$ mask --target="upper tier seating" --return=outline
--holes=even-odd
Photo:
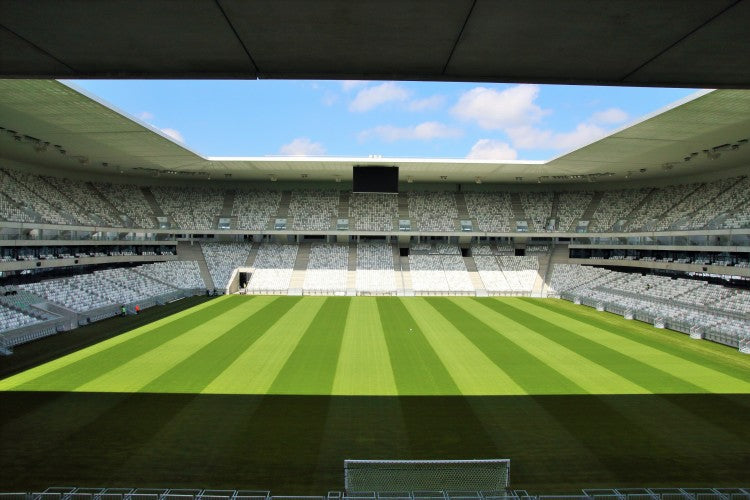
[[[148,229],[156,227],[156,220],[152,211],[140,187],[135,185],[127,184],[115,184],[95,182],[91,185],[107,200],[130,219],[135,227]]]
[[[36,222],[66,225],[127,226],[148,229],[157,227],[156,215],[162,210],[176,229],[208,231],[218,229],[218,216],[223,215],[224,200],[233,195],[232,214],[237,220],[234,228],[247,231],[265,231],[276,217],[291,217],[288,229],[312,231],[333,230],[338,218],[350,218],[349,229],[357,231],[392,231],[399,217],[398,196],[383,194],[342,193],[336,190],[295,190],[291,192],[288,210],[281,206],[282,193],[277,191],[259,191],[240,188],[233,192],[208,187],[140,186],[91,182],[37,175],[10,169],[0,169],[0,220],[21,222]],[[527,220],[529,232],[576,231],[578,221],[588,218],[588,232],[715,229],[750,227],[750,178],[743,176],[701,183],[606,191],[521,191],[516,195],[508,191],[463,193],[468,216],[477,222],[476,230],[490,232],[515,232],[517,220]],[[411,230],[437,232],[458,231],[458,209],[455,193],[409,191],[407,195]],[[511,201],[517,195],[520,205],[512,206]],[[151,193],[159,206],[150,205]],[[348,196],[348,211],[341,201]],[[593,204],[594,195],[599,201]]]
[[[398,194],[366,193],[352,193],[349,202],[349,228],[359,231],[392,231],[394,228],[394,221],[398,216]]]
[[[333,220],[337,217],[340,194],[338,191],[330,190],[300,190],[292,192],[289,208],[289,214],[294,218],[293,229],[298,230],[306,230],[319,231],[331,229]]]
[[[512,208],[510,193],[504,192],[498,193],[465,193],[464,196],[468,212],[472,218],[476,220],[480,230],[490,232],[507,232],[515,230],[516,225]]]
[[[237,191],[234,198],[232,210],[232,215],[237,217],[237,229],[251,231],[262,231],[266,229],[271,218],[277,214],[281,197],[281,193],[277,191]]]
[[[455,220],[458,216],[458,211],[454,194],[450,192],[422,192],[410,191],[408,194],[408,206],[413,230],[442,232],[447,231],[456,231],[456,226]]]
[[[530,223],[530,230],[538,232],[542,232],[548,230],[547,223],[551,215],[554,193],[550,192],[520,192],[521,203]]]
[[[224,192],[214,188],[174,187],[165,187],[159,186],[150,188],[157,201],[166,215],[170,217],[173,224],[182,229],[208,230],[217,229],[216,219],[222,208],[224,196]]]

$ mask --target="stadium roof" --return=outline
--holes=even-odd
[[[192,78],[377,79],[520,82],[727,88],[750,88],[750,66],[745,62],[750,51],[750,2],[741,0],[604,0],[534,0],[512,1],[478,0],[195,0],[180,2],[169,0],[99,0],[0,0],[0,77],[77,78]]]
[[[416,182],[485,182],[526,182],[576,182],[605,180],[644,179],[710,173],[750,166],[750,91],[738,90],[703,91],[602,139],[546,162],[532,161],[496,161],[456,159],[293,157],[206,158],[169,138],[156,129],[70,86],[54,80],[0,80],[0,137],[0,157],[61,170],[77,170],[106,175],[123,173],[129,175],[198,178],[257,180],[349,180],[353,165],[399,165],[401,181],[410,177]]]

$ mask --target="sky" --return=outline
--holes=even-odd
[[[70,82],[119,109],[159,129],[164,133],[206,157],[295,156],[366,156],[501,160],[547,160],[587,144],[693,93],[695,89],[673,89],[516,84],[360,81],[217,80],[85,80]]]

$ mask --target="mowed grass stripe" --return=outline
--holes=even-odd
[[[467,300],[451,299],[464,310],[482,320],[500,335],[527,352],[545,365],[553,369],[581,388],[584,392],[571,392],[575,394],[601,394],[612,393],[635,394],[651,394],[647,390],[576,352],[556,342],[523,324],[503,315],[488,306],[497,299],[487,298],[472,298]],[[544,390],[539,394],[549,394]]]
[[[190,392],[190,380],[203,376],[206,370],[205,365],[216,366],[214,361],[196,357],[196,354],[204,350],[219,338],[241,325],[251,313],[267,305],[269,301],[263,297],[237,307],[204,323],[199,324],[175,338],[155,348],[76,388],[76,391],[99,392]],[[152,387],[154,380],[166,380],[174,383]],[[176,372],[182,375],[178,378],[170,378],[169,374]],[[186,366],[191,367],[186,370],[180,368]]]
[[[6,390],[10,388],[10,379],[14,380],[11,385],[15,386],[54,371],[60,368],[127,341],[137,336],[141,335],[187,315],[191,314],[216,304],[225,297],[207,301],[174,314],[144,325],[116,336],[50,361],[0,381],[0,390]]]
[[[435,298],[428,301],[436,311],[448,321],[509,377],[528,394],[581,394],[587,391],[544,362],[533,356],[530,352],[514,343],[500,333],[506,327],[508,320],[494,327],[480,319],[473,313],[460,307],[449,298]]]
[[[401,299],[393,297],[378,297],[376,300],[395,380],[399,395],[458,395],[462,393],[414,320],[406,309]]]
[[[245,302],[238,312],[241,314],[237,321],[233,321],[230,327],[222,326],[228,313],[204,324],[202,329],[209,333],[201,344],[194,344],[184,335],[178,339],[182,342],[185,349],[192,352],[184,358],[140,388],[140,392],[160,393],[164,392],[181,393],[198,393],[204,388],[249,345],[253,343],[263,332],[263,323],[265,319],[284,312],[294,304],[278,303],[278,297],[263,296]],[[161,348],[156,350],[155,354],[159,354]]]
[[[653,393],[687,393],[706,392],[702,388],[674,375],[642,361],[636,357],[631,357],[605,345],[580,335],[576,327],[575,322],[556,319],[554,323],[544,318],[550,317],[543,314],[536,315],[514,306],[522,303],[516,299],[508,299],[503,301],[495,300],[489,301],[488,306],[519,323],[523,324],[557,343],[577,352],[594,362],[630,380],[634,383]],[[605,336],[607,332],[599,331],[600,335]],[[595,373],[588,374],[593,377]]]
[[[69,391],[112,370],[134,358],[152,350],[161,345],[181,335],[185,332],[215,317],[243,304],[239,297],[228,296],[211,302],[209,306],[200,308],[175,320],[163,323],[159,327],[139,333],[113,345],[105,341],[108,346],[103,349],[94,350],[93,354],[66,362],[68,356],[61,359],[62,364],[55,370],[33,378],[36,369],[30,370],[32,378],[24,383],[9,387],[15,390]],[[24,372],[18,376],[27,376],[28,372]],[[83,352],[98,347],[86,348]],[[12,377],[9,381],[17,377]]]
[[[286,304],[282,310],[277,311],[276,315],[265,318],[259,328],[260,337],[256,341],[237,353],[236,359],[229,364],[223,364],[224,370],[207,386],[200,392],[218,394],[267,394],[271,385],[295,348],[306,329],[312,322],[325,301],[326,297],[297,297],[283,296],[276,299]],[[254,319],[259,319],[260,312]]]
[[[273,382],[268,392],[272,394],[305,394],[330,395],[332,391],[351,298],[347,297],[329,297],[322,306]]]
[[[332,395],[398,395],[398,390],[395,381],[376,301],[375,297],[358,297],[350,303],[332,391]]]
[[[548,320],[557,324],[564,324],[569,330],[574,332],[581,337],[600,344],[631,359],[636,359],[640,362],[676,379],[681,380],[683,384],[687,384],[700,388],[700,392],[750,392],[750,379],[741,375],[737,377],[729,376],[706,367],[699,363],[690,362],[672,354],[646,346],[622,335],[612,333],[598,328],[578,320],[546,309],[519,299],[509,300],[508,304],[517,309],[532,315],[545,315]],[[692,341],[686,336],[682,342]]]
[[[750,379],[750,366],[744,356],[735,349],[713,342],[685,342],[686,334],[664,329],[657,329],[648,323],[626,320],[620,316],[610,313],[603,313],[589,307],[577,305],[561,299],[550,299],[544,300],[523,298],[526,302],[572,318],[613,334],[621,336],[644,345],[722,373],[729,376]]]
[[[496,394],[523,395],[527,392],[520,386],[500,367],[491,360],[459,330],[440,314],[429,299],[423,298],[404,299],[404,305],[416,322],[442,363],[448,371],[463,395],[491,395]]]

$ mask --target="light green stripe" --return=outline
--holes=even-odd
[[[606,367],[599,365],[583,355],[564,347],[507,316],[499,313],[488,307],[486,302],[494,299],[478,300],[458,300],[454,298],[454,302],[470,314],[480,319],[509,340],[524,349],[536,358],[590,393],[597,394],[617,393],[626,394],[648,394],[650,391],[613,372]]]
[[[214,340],[221,336],[265,306],[274,301],[275,297],[261,296],[247,302],[190,330],[179,336],[136,358],[79,387],[75,391],[98,392],[137,392],[154,380]]]
[[[365,297],[353,300],[349,309],[332,392],[333,395],[397,395],[398,392],[383,331],[375,298]]]
[[[325,297],[307,297],[297,303],[257,340],[204,389],[201,393],[228,394],[266,394],[268,390],[325,301]]]
[[[155,329],[173,322],[185,316],[215,305],[221,301],[228,300],[230,296],[226,296],[205,302],[190,308],[106,340],[25,371],[0,381],[0,390],[12,390],[18,386],[31,381],[79,361],[145,334],[147,334]],[[65,335],[64,331],[59,335]]]
[[[447,320],[434,309],[425,299],[417,298],[404,301],[405,306],[440,359],[461,391],[465,395],[490,395],[495,394],[522,395],[526,393],[518,384],[493,362]]]
[[[623,354],[708,391],[718,393],[732,392],[745,393],[750,392],[750,381],[738,379],[668,353],[653,348],[633,340],[616,335],[586,323],[515,298],[512,302],[513,307],[534,315],[543,316],[549,321],[553,322],[573,331],[582,337],[615,350]]]

